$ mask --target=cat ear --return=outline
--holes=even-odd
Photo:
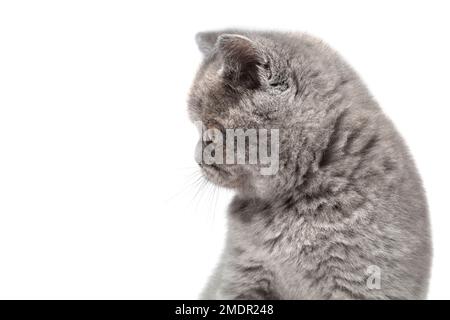
[[[234,85],[240,85],[249,88],[257,88],[260,84],[260,68],[264,63],[264,59],[262,54],[255,43],[246,37],[235,34],[223,34],[218,37],[216,46],[219,53],[223,59],[223,67],[221,71],[224,78]]]
[[[211,52],[215,45],[217,41],[217,39],[220,34],[221,33],[217,32],[211,31],[213,32],[200,32],[196,34],[195,38],[199,49],[204,55],[208,55]]]

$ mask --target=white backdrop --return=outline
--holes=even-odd
[[[4,1],[0,3],[0,298],[135,298],[139,299],[196,298],[218,258],[223,243],[226,206],[231,193],[196,184],[194,154],[197,132],[188,120],[186,110],[187,92],[201,58],[194,41],[195,32],[228,27],[307,31],[322,38],[336,48],[361,75],[386,112],[395,122],[411,148],[427,189],[433,226],[434,262],[429,298],[450,298],[450,260],[448,247],[450,240],[450,217],[448,187],[450,179],[448,143],[450,107],[448,95],[450,68],[448,1],[241,1],[221,1]]]

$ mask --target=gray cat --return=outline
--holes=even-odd
[[[339,55],[322,42],[306,34],[236,30],[199,33],[196,39],[204,59],[193,84],[189,98],[189,114],[192,121],[200,121],[207,127],[223,132],[228,128],[279,129],[279,169],[274,175],[261,174],[261,164],[198,163],[207,179],[220,186],[234,189],[236,193],[229,208],[228,236],[222,258],[202,295],[203,299],[420,299],[426,297],[431,261],[431,243],[426,201],[420,178],[406,146],[392,124],[382,112],[358,76]],[[203,141],[203,147],[216,142],[212,139]]]

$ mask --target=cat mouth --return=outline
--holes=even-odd
[[[226,170],[223,168],[222,168],[216,164],[209,164],[201,163],[200,166],[203,169],[207,171],[212,171],[222,175],[230,175],[230,173]]]

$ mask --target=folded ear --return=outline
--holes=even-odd
[[[209,54],[211,52],[215,45],[217,41],[217,39],[221,32],[217,32],[213,31],[211,32],[201,32],[197,33],[195,37],[199,50],[205,55]]]
[[[223,34],[217,37],[217,49],[223,60],[222,76],[234,85],[240,85],[249,88],[257,88],[260,84],[260,69],[264,62],[264,58],[262,54],[258,49],[256,43],[246,37],[235,34]]]

